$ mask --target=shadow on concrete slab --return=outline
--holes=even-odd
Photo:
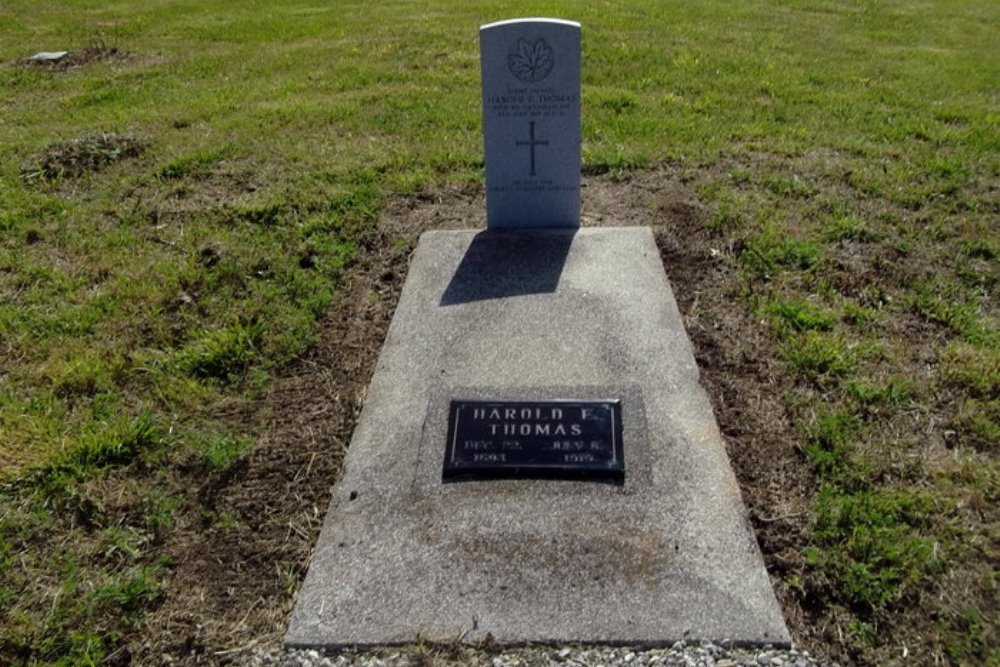
[[[491,299],[555,292],[577,229],[541,229],[537,230],[500,231],[486,230],[475,236],[442,296],[440,306],[455,305]]]

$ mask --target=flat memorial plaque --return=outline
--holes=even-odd
[[[510,478],[590,479],[624,483],[624,463],[622,437],[621,404],[619,400],[561,400],[542,401],[488,401],[454,400],[450,403],[446,453],[442,476],[444,481],[463,479]]]

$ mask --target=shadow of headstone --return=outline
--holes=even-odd
[[[475,236],[441,298],[440,305],[445,306],[498,298],[555,292],[577,229],[554,230],[484,231]]]

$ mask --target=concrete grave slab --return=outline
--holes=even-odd
[[[293,647],[334,647],[491,638],[499,643],[554,642],[668,644],[681,639],[784,645],[791,643],[744,510],[738,489],[650,230],[646,228],[586,228],[577,230],[489,231],[434,231],[421,237],[308,572],[296,603],[285,643]],[[625,483],[536,479],[442,482],[450,400],[620,399]]]

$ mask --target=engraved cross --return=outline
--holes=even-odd
[[[523,141],[520,140],[516,141],[516,146],[528,146],[530,149],[530,176],[536,176],[535,165],[535,148],[537,145],[548,146],[548,140],[535,140],[535,121],[529,121],[529,141]]]

